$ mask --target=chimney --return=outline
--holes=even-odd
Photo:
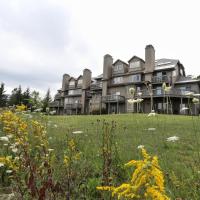
[[[103,70],[103,79],[107,79],[111,78],[112,68],[113,60],[112,56],[111,56],[108,54],[107,53],[104,57]]]
[[[62,85],[62,91],[64,91],[68,88],[70,76],[68,74],[64,74],[63,76]]]
[[[88,69],[84,69],[83,72],[83,76],[82,89],[81,104],[82,108],[81,106],[81,112],[82,114],[86,114],[87,106],[88,106],[86,100],[87,102],[86,97],[87,97],[86,90],[90,87],[91,81],[91,74],[92,74],[90,70]]]
[[[151,45],[147,45],[145,49],[145,73],[152,73],[154,71],[155,67],[155,50],[153,46]]]
[[[111,55],[107,54],[104,56],[103,67],[103,84],[102,91],[102,95],[105,96],[107,95],[108,81],[111,78],[112,74],[112,69],[113,59]]]
[[[91,82],[91,74],[92,74],[90,70],[88,69],[84,69],[83,72],[83,76],[82,89],[86,89],[90,86]]]

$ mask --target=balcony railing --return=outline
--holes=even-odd
[[[125,97],[124,96],[116,95],[105,95],[107,96],[102,96],[102,102],[124,102],[125,101]]]
[[[68,104],[65,104],[65,109],[80,109],[81,108],[81,104],[80,103],[76,103],[70,104],[72,103]]]
[[[166,96],[173,97],[189,97],[185,95],[190,92],[196,93],[195,92],[190,90],[190,91],[181,90],[179,89],[174,88],[172,89],[168,92],[164,92],[164,90],[162,89],[152,89],[152,93],[153,97],[162,97]],[[149,91],[145,89],[146,90],[142,90],[141,93],[142,93],[141,97],[143,98],[148,97],[150,97],[150,93]],[[138,96],[137,94],[136,97]]]
[[[49,107],[53,108],[54,107],[63,107],[64,106],[62,102],[56,101],[49,103]]]
[[[102,89],[102,82],[98,82],[100,83],[95,83],[91,84],[91,90],[98,90]]]
[[[166,75],[162,76],[153,76],[152,79],[152,83],[161,83],[166,82],[167,84],[170,80],[170,78]]]

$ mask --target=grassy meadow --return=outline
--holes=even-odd
[[[71,165],[70,186],[72,188],[71,196],[63,199],[111,199],[109,192],[103,192],[103,197],[101,191],[97,191],[96,187],[102,184],[102,168],[103,164],[102,151],[102,134],[106,129],[106,127],[112,128],[112,138],[111,142],[113,146],[113,156],[112,160],[113,166],[111,176],[111,183],[116,186],[123,182],[127,182],[130,177],[132,170],[124,168],[124,164],[131,160],[141,160],[141,151],[138,146],[143,145],[150,155],[157,155],[159,163],[165,179],[165,187],[166,193],[171,199],[184,200],[196,200],[200,199],[200,132],[200,118],[192,116],[158,115],[149,117],[145,114],[130,114],[108,115],[69,116],[49,116],[41,114],[31,114],[31,120],[35,119],[43,124],[46,128],[46,132],[49,144],[49,147],[55,152],[54,173],[53,178],[58,182],[65,182],[65,178],[66,172],[63,166],[62,158],[66,151],[67,146],[66,141],[66,137],[73,138],[76,143],[76,151],[80,153],[80,159],[78,159]],[[174,141],[167,141],[168,138],[174,136],[179,138]],[[30,117],[24,117],[26,121]],[[63,198],[54,198],[58,200]]]
[[[200,138],[200,117],[167,115],[158,115],[154,117],[148,117],[144,114],[123,114],[119,115],[103,115],[99,116],[95,115],[91,116],[49,116],[47,120],[48,124],[48,132],[50,139],[52,136],[51,146],[59,152],[61,147],[63,147],[63,139],[67,133],[67,128],[71,131],[82,131],[83,133],[73,135],[78,141],[80,151],[83,153],[87,163],[95,175],[100,176],[99,172],[101,167],[101,138],[102,124],[104,120],[109,123],[116,122],[116,127],[114,133],[114,140],[117,146],[121,163],[125,163],[132,159],[139,159],[141,154],[138,148],[139,145],[143,145],[151,155],[158,155],[159,161],[160,164],[165,176],[166,188],[168,195],[173,199],[177,198],[184,199],[200,199],[200,159],[199,154],[200,148],[199,144]],[[179,141],[167,141],[167,137],[175,136],[179,137]]]

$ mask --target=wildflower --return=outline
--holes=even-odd
[[[11,135],[7,135],[8,138],[13,138],[13,135],[9,134]]]
[[[54,151],[54,149],[48,149],[49,153],[50,152]]]
[[[4,146],[8,146],[7,142],[6,144],[5,142]]]
[[[157,129],[155,128],[149,128],[146,130],[151,131],[155,131]]]
[[[49,140],[52,140],[52,137],[49,137]]]
[[[164,181],[164,177],[159,165],[157,156],[150,156],[146,151],[144,148],[141,148],[143,159],[143,160],[136,161],[138,160],[132,160],[128,162],[125,166],[133,166],[136,168],[135,169],[131,176],[131,180],[126,183],[122,183],[121,185],[117,187],[111,186],[105,186],[97,187],[97,190],[100,190],[111,191],[113,196],[117,195],[118,199],[144,199],[165,200],[169,200],[169,199],[165,194]]]
[[[4,166],[4,163],[0,163],[0,168]]]
[[[148,115],[148,117],[153,116],[157,115],[156,114],[154,110],[152,110]]]
[[[144,100],[139,98],[138,98],[136,99],[130,99],[129,98],[128,103],[132,104],[136,103],[140,103]]]
[[[167,138],[167,142],[168,141],[174,142],[179,140],[179,137],[175,136],[174,136]]]
[[[6,170],[6,173],[10,174],[11,173],[14,171],[10,170]]]
[[[55,115],[56,113],[55,109],[54,111],[50,111],[49,114],[51,115]]]
[[[0,141],[3,141],[8,142],[9,140],[10,139],[6,136],[2,136],[1,138],[0,136]]]
[[[140,149],[144,148],[144,145],[141,145],[137,146],[138,149]]]
[[[135,88],[129,88],[129,93],[133,96],[135,93]]]
[[[18,150],[17,148],[12,148],[12,152],[16,153]]]
[[[198,104],[199,103],[199,99],[195,98],[193,98],[192,101],[194,104]]]
[[[59,126],[56,124],[54,124],[54,127],[57,128]]]
[[[71,133],[75,134],[80,134],[84,132],[82,131],[75,131]]]
[[[193,96],[194,94],[194,92],[186,92],[185,95],[188,96]]]
[[[187,110],[188,110],[190,109],[186,107],[182,107],[184,108],[181,108],[180,112]]]
[[[140,98],[142,96],[142,92],[138,92],[137,94]]]

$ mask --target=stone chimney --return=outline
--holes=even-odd
[[[151,45],[147,45],[145,49],[145,73],[152,73],[154,71],[155,67],[155,50],[153,46]]]
[[[83,72],[83,77],[82,88],[83,90],[88,88],[90,86],[91,82],[91,74],[92,74],[90,70],[88,69],[84,69]]]
[[[68,88],[70,76],[68,74],[64,74],[63,76],[62,85],[62,91],[64,91]]]
[[[107,54],[104,56],[103,67],[103,83],[102,94],[103,96],[107,95],[107,92],[108,82],[112,75],[112,69],[113,59],[111,55]]]
[[[81,104],[81,113],[84,114],[85,114],[87,109],[86,108],[87,104],[86,99],[87,95],[86,94],[86,90],[90,87],[91,81],[91,74],[92,74],[90,70],[88,69],[84,69],[83,72],[82,85],[82,89]]]

